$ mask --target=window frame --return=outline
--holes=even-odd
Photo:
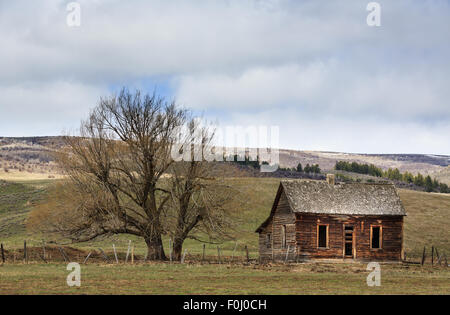
[[[317,225],[317,234],[316,241],[317,249],[329,249],[329,224],[325,224],[319,223]],[[320,233],[320,228],[321,226],[325,226],[326,228],[326,247],[320,247],[319,244],[320,244],[319,239]]]
[[[383,229],[382,225],[378,225],[380,224],[376,225],[371,225],[370,228],[370,249],[375,251],[380,250],[382,250],[383,246],[382,247],[383,235]],[[373,245],[373,228],[379,228],[379,246],[378,248],[374,248]]]

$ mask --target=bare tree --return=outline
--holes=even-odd
[[[183,242],[188,238],[210,241],[229,236],[227,232],[232,225],[230,201],[232,197],[232,191],[220,173],[223,164],[205,161],[204,156],[209,149],[214,134],[203,128],[183,110],[159,97],[143,95],[138,91],[132,94],[124,88],[118,96],[102,99],[86,121],[82,122],[79,136],[64,136],[65,146],[55,154],[57,163],[67,176],[67,180],[52,189],[48,201],[33,212],[28,224],[39,226],[41,230],[58,234],[75,242],[91,241],[99,237],[117,234],[130,234],[142,237],[147,245],[149,259],[166,259],[161,237],[167,233],[173,238],[175,258],[180,260]],[[191,147],[195,149],[187,155],[187,159],[181,161],[173,159],[173,152],[185,155]],[[188,132],[182,132],[184,125]]]
[[[180,136],[178,142],[183,144],[182,153],[185,159],[174,164],[170,167],[167,187],[171,196],[165,216],[166,229],[173,240],[173,251],[175,260],[180,260],[184,241],[188,238],[206,242],[232,237],[229,233],[233,226],[233,212],[232,201],[237,192],[227,182],[223,175],[231,170],[223,164],[208,161],[204,154],[211,154],[214,149],[212,143],[215,134],[206,127],[201,127],[196,120],[191,120],[188,125],[187,133]]]
[[[174,103],[167,103],[162,97],[143,95],[138,91],[131,93],[124,88],[119,95],[100,100],[99,104],[92,112],[88,120],[82,123],[79,137],[65,137],[65,148],[57,154],[57,162],[68,177],[75,194],[79,194],[84,201],[77,204],[75,220],[70,224],[60,225],[59,230],[66,236],[78,242],[91,240],[103,235],[114,234],[133,234],[144,238],[148,248],[148,258],[165,259],[162,243],[163,226],[160,221],[164,206],[169,201],[170,195],[161,183],[162,176],[174,162],[170,155],[175,139],[175,131],[186,121],[186,111],[178,109]]]

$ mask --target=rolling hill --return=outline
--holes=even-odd
[[[319,164],[320,168],[325,172],[333,169],[336,161],[346,161],[373,164],[385,170],[389,168],[397,168],[402,172],[408,171],[414,174],[421,173],[424,175],[428,175],[450,185],[450,156],[418,154],[361,154],[330,152],[308,151],[300,151],[280,149],[280,167],[296,167],[298,163],[307,164]],[[61,137],[32,137],[14,138],[0,137],[0,179],[19,180],[24,180],[28,178],[35,180],[58,177],[59,173],[57,168],[51,157],[51,151],[61,147],[63,143]]]

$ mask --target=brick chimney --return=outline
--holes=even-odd
[[[328,184],[333,185],[335,185],[335,175],[333,174],[327,174],[326,179]]]

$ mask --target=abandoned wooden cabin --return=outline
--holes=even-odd
[[[326,181],[302,180],[291,180],[281,181],[269,217],[256,231],[259,235],[259,251],[261,260],[303,260],[324,258],[329,259],[342,259],[346,258],[367,261],[399,261],[403,256],[403,219],[406,214],[395,187],[391,184],[354,183],[346,184],[335,184],[334,175],[328,175]]]

